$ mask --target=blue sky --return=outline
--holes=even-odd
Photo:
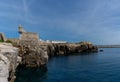
[[[39,34],[40,38],[44,40],[63,40],[71,42],[88,41],[92,42],[94,44],[120,44],[120,0],[0,0],[0,31],[5,33],[6,37],[10,37],[12,38],[20,36],[17,32],[17,28],[19,24],[22,24],[23,28],[27,31],[31,32],[35,32]]]

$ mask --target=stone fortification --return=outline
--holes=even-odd
[[[24,45],[28,46],[26,45],[38,46],[39,42],[38,43],[39,39],[39,36],[35,33],[29,32],[25,32],[21,34],[20,35],[20,39],[19,37],[20,42],[19,40],[20,45],[23,45],[26,46]]]
[[[20,49],[20,53],[19,53],[22,58],[22,62],[21,65],[28,67],[39,67],[46,64],[48,59],[47,51],[48,50],[44,48],[39,46],[39,37],[36,33],[28,32],[22,32],[21,34],[20,32],[19,43]]]
[[[25,32],[25,31],[20,24],[18,27],[18,31],[20,34]]]
[[[38,40],[39,38],[39,36],[35,33],[30,32],[26,32],[21,34],[20,35],[20,40],[24,40],[22,39],[27,40],[35,40],[33,39]]]

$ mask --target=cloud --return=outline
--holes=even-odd
[[[36,20],[40,22],[37,23],[43,22],[40,24],[45,23],[46,23],[50,26],[53,26],[62,31],[64,30],[64,31],[69,34],[66,36],[72,39],[81,40],[83,39],[88,40],[101,44],[119,44],[120,40],[118,39],[120,34],[118,30],[120,30],[119,27],[120,26],[119,23],[120,19],[118,18],[120,17],[118,13],[120,13],[118,10],[120,7],[118,3],[119,3],[119,0],[114,0],[116,1],[110,0],[112,1],[107,0],[105,1],[103,0],[99,1],[95,1],[93,0],[93,3],[89,4],[84,4],[84,7],[88,6],[87,7],[87,9],[82,11],[77,10],[82,8],[80,7],[82,6],[76,6],[79,7],[75,11],[74,13],[67,15],[65,14],[64,16],[58,13],[56,18],[53,17],[52,19],[48,17],[48,18],[43,16],[43,21],[40,21],[38,20],[40,19]],[[111,37],[114,37],[112,40]],[[71,5],[74,6],[76,5]],[[62,38],[62,33],[61,36]],[[78,5],[80,5],[79,3]],[[50,12],[49,10],[48,12]],[[85,37],[87,38],[84,38]],[[78,39],[79,38],[81,39]],[[102,42],[99,42],[100,41]]]
[[[11,1],[11,2],[3,0],[0,4],[0,18],[2,18],[0,21],[2,21],[3,22],[3,26],[2,24],[0,25],[1,27],[8,26],[4,24],[6,21],[8,25],[9,26],[13,27],[11,28],[16,28],[12,26],[14,26],[17,24],[21,24],[19,23],[29,27],[25,27],[26,29],[33,28],[31,27],[36,28],[31,31],[37,31],[35,32],[46,34],[46,35],[49,40],[51,36],[52,39],[58,39],[58,37],[64,40],[64,39],[70,41],[78,41],[85,40],[94,42],[97,44],[119,44],[120,40],[119,38],[120,32],[120,22],[119,24],[120,18],[120,10],[119,12],[120,6],[120,1],[118,0],[90,0],[92,1],[86,0],[71,0],[67,1],[63,0],[58,1],[52,0],[48,1],[42,0],[22,0],[18,2],[14,0]],[[7,30],[8,29],[9,27],[6,27]],[[3,28],[0,28],[1,29],[3,30]],[[111,38],[112,36],[112,40]]]
[[[25,13],[25,16],[27,16],[29,12],[28,6],[26,0],[22,0],[23,4],[23,8]]]

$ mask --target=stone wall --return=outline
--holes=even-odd
[[[47,49],[44,48],[39,46],[39,38],[37,34],[36,33],[28,32],[24,32],[26,33],[21,33],[20,35],[19,42],[20,48],[20,52],[19,53],[22,58],[22,63],[20,65],[27,67],[39,67],[45,65],[47,63],[48,59]]]
[[[28,32],[27,32],[20,34],[20,36],[19,41],[20,39],[19,44],[21,45],[25,45],[23,46],[28,45],[37,46],[38,45],[39,37],[36,33]]]
[[[20,38],[18,39],[23,40],[31,40],[35,39],[38,40],[39,38],[39,36],[35,33],[30,32],[27,32],[20,34]]]

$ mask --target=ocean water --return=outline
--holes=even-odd
[[[48,62],[47,67],[46,67],[42,69],[34,68],[36,69],[27,69],[19,68],[16,73],[17,77],[15,81],[16,82],[120,82],[120,48],[106,48],[102,49],[104,50],[103,52],[93,53],[85,53],[77,54],[73,56],[64,56],[54,57],[50,58]]]

